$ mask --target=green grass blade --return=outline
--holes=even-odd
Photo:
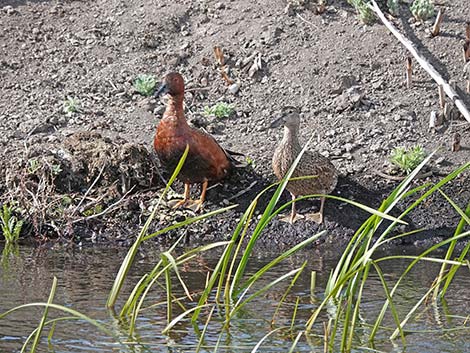
[[[275,321],[275,318],[279,312],[279,311],[287,296],[290,292],[292,288],[295,284],[303,271],[303,270],[307,264],[307,261],[305,261],[302,266],[302,270],[297,273],[293,278],[288,287],[284,292],[284,293],[276,306],[276,308],[271,320],[271,325],[273,325]],[[294,319],[293,321],[292,319],[292,323],[291,327],[292,327]]]
[[[35,353],[44,327],[44,325],[47,319],[49,306],[44,307],[44,312],[39,325],[31,348],[30,353]],[[52,285],[50,293],[47,304],[52,304],[53,299],[54,299],[57,286],[57,278],[54,276]]]
[[[374,261],[372,261],[372,265],[373,265],[379,277],[386,295],[387,300],[389,304],[392,316],[399,331],[403,346],[405,346],[405,336],[403,330],[401,326],[399,317],[396,309],[393,303],[392,297],[383,273],[379,265]],[[370,342],[374,341],[377,332],[379,328],[379,323],[382,323],[384,313],[381,312],[379,317],[377,318],[375,323],[369,336],[369,340]]]
[[[234,306],[231,311],[229,317],[232,318],[235,313],[236,313],[249,302],[258,297],[264,293],[272,288],[280,282],[284,280],[289,277],[294,276],[300,271],[302,271],[304,267],[300,267],[289,272],[272,281],[254,293],[244,300],[240,302],[240,301],[235,305]],[[245,294],[247,292],[246,291],[249,287],[245,290]]]
[[[44,326],[52,325],[51,331],[55,328],[55,324],[60,321],[78,320],[79,318],[72,316],[68,316],[66,317],[62,317],[49,320],[45,322]],[[32,331],[26,339],[20,352],[21,353],[25,352],[27,347],[27,346],[31,340],[36,334],[39,328],[39,326]],[[48,344],[51,345],[52,338],[53,332],[52,334],[50,333],[48,336]]]
[[[181,228],[204,219],[210,217],[214,216],[232,209],[239,206],[235,204],[223,208],[212,211],[193,217],[188,218],[183,221],[174,224],[143,237],[142,241],[145,241],[175,229]]]
[[[195,353],[199,353],[202,347],[204,340],[205,335],[208,327],[211,321],[212,316],[215,309],[215,306],[211,308],[211,311],[210,311],[205,324],[199,340],[196,349]]]
[[[170,264],[171,267],[175,273],[179,281],[180,282],[187,297],[192,301],[192,296],[191,296],[187,287],[180,275],[178,268],[178,267],[174,258],[169,252],[165,252],[160,255],[168,260],[164,261],[164,263],[166,262]]]
[[[167,322],[170,323],[172,319],[172,283],[170,271],[170,265],[168,260],[166,257],[162,256],[163,263],[165,268],[164,274],[165,274],[166,291],[167,297]]]
[[[187,145],[185,150],[168,183],[165,188],[152,212],[145,223],[140,233],[132,246],[129,250],[119,270],[109,294],[106,305],[109,308],[114,308],[118,296],[132,264],[139,247],[145,236],[156,214],[159,205],[179,173],[186,159],[189,149],[189,145]]]
[[[131,294],[136,293],[130,296],[129,296],[127,300],[120,313],[120,317],[124,317],[129,315],[133,310],[135,313],[137,302],[144,291],[149,286],[151,287],[155,282],[157,277],[163,273],[163,271],[160,271],[160,267],[163,266],[163,262],[161,258],[150,272],[147,277],[141,284],[137,283],[134,288]],[[185,236],[182,234],[172,245],[168,250],[168,251],[172,252]]]
[[[261,278],[265,273],[271,269],[276,265],[287,258],[291,256],[311,243],[326,234],[328,232],[325,230],[317,234],[316,234],[309,238],[296,245],[290,249],[286,251],[264,266],[254,274],[245,282],[240,286],[240,290],[243,290]]]
[[[0,314],[0,320],[4,318],[10,314],[16,311],[27,308],[38,307],[46,307],[54,309],[65,312],[79,319],[81,319],[89,323],[110,337],[113,337],[116,341],[120,342],[120,339],[113,332],[108,329],[103,325],[97,321],[77,311],[67,307],[61,305],[50,303],[35,302],[33,303],[29,303],[17,306],[5,312]]]
[[[179,322],[185,317],[196,310],[211,306],[212,305],[207,304],[203,304],[205,305],[199,306],[199,305],[184,312],[179,315],[169,322],[169,323],[162,332],[162,334],[166,334]]]
[[[425,300],[425,299],[429,297],[434,290],[434,288],[438,285],[439,281],[436,281],[430,288],[420,299],[407,314],[398,327],[389,338],[392,340],[396,339],[398,335],[402,332],[403,328],[409,320],[412,317],[419,307]]]
[[[295,348],[297,345],[301,337],[304,333],[304,331],[300,331],[302,332],[299,332],[294,340],[292,345],[288,352],[289,353],[293,353]]]
[[[218,299],[222,288],[223,282],[229,262],[233,252],[233,248],[237,242],[240,243],[239,237],[242,232],[248,225],[258,201],[262,194],[272,187],[271,185],[258,194],[244,213],[237,225],[231,239],[231,243],[227,246],[214,269],[204,290],[199,300],[198,305],[201,306],[206,302],[218,278],[219,278],[219,286],[217,290],[216,298]],[[192,317],[192,322],[195,322],[200,313],[200,309],[195,311]]]
[[[445,245],[455,240],[461,239],[466,237],[470,235],[470,232],[466,232],[452,237],[432,246],[424,251],[418,256],[410,257],[408,258],[413,258],[413,261],[409,264],[405,270],[400,276],[393,287],[390,291],[390,297],[392,298],[395,292],[398,288],[401,282],[420,260],[424,258],[428,254]],[[387,300],[384,304],[378,317],[378,319],[375,325],[379,326],[381,323],[379,319],[383,318],[385,312],[388,307],[389,301]],[[396,258],[388,256],[375,260],[377,263],[391,259]],[[436,281],[437,286],[441,281]],[[399,256],[402,260],[405,256]],[[439,259],[434,259],[436,262],[437,260],[444,261]]]
[[[251,353],[256,353],[266,339],[273,334],[281,330],[287,328],[285,327],[280,327],[270,331],[261,338],[256,344],[251,351]]]
[[[246,266],[253,250],[254,245],[271,218],[270,217],[276,205],[290,178],[301,158],[307,149],[313,137],[308,140],[308,141],[295,160],[275,191],[263,213],[248,243],[238,266],[235,272],[233,280],[230,287],[230,298],[234,298],[239,292],[238,287],[244,274]]]

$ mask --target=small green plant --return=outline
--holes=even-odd
[[[374,22],[375,20],[375,16],[373,11],[368,5],[365,0],[347,0],[349,4],[351,4],[356,10],[358,14],[361,21],[366,24],[370,24]]]
[[[395,16],[398,15],[399,9],[399,0],[387,0],[387,5],[390,13]]]
[[[205,106],[204,108],[203,115],[207,117],[208,116],[214,116],[217,118],[227,118],[234,113],[235,110],[233,105],[225,102],[220,102],[211,107]]]
[[[61,165],[59,164],[53,164],[51,167],[51,171],[54,176],[58,175],[62,172]]]
[[[70,117],[71,116],[75,113],[76,113],[80,111],[80,102],[77,98],[68,96],[66,100],[63,103],[63,111],[66,115]]]
[[[95,215],[101,213],[103,210],[103,206],[100,204],[99,204],[87,209],[83,212],[83,214],[86,218],[87,217]]]
[[[435,12],[434,7],[432,0],[415,0],[411,6],[410,8],[411,12],[416,19],[422,21],[423,21],[433,16]]]
[[[404,172],[408,174],[420,164],[426,157],[426,153],[422,146],[417,145],[408,149],[402,147],[398,147],[393,150],[391,154],[390,161]]]
[[[156,80],[154,76],[145,74],[142,74],[138,75],[134,82],[134,88],[137,92],[141,94],[141,95],[148,96],[152,95],[155,89],[156,85]]]
[[[6,202],[0,210],[0,215],[1,227],[3,235],[7,243],[12,243],[16,242],[19,238],[23,224],[23,220],[18,219],[13,213],[15,212],[16,208],[14,203],[7,204]]]
[[[29,174],[33,174],[41,168],[41,163],[36,159],[29,159],[28,162],[28,169],[27,169]]]
[[[253,169],[256,165],[255,162],[250,156],[246,156],[245,159],[246,162],[249,167],[250,165]]]

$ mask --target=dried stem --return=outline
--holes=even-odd
[[[440,31],[440,27],[443,19],[444,11],[445,13],[444,9],[440,9],[436,18],[436,20],[432,30],[431,35],[434,37],[438,35]]]
[[[445,109],[444,108],[446,104],[445,99],[445,94],[444,89],[442,85],[440,85],[438,86],[439,96],[439,101],[441,109]]]
[[[412,58],[408,56],[406,59],[406,82],[407,88],[411,88],[412,84]]]
[[[466,41],[463,46],[463,58],[465,64],[468,61],[470,53],[470,41]]]
[[[461,140],[461,137],[459,133],[455,133],[453,137],[452,148],[452,152],[456,152],[460,150],[461,146],[460,144]]]

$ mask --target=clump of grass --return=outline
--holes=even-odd
[[[398,147],[393,150],[390,157],[390,161],[406,174],[408,174],[418,166],[426,157],[426,153],[422,146],[416,144],[416,146],[406,149],[402,147]]]
[[[415,0],[411,6],[410,9],[411,12],[416,19],[422,21],[427,19],[433,16],[435,12],[434,7],[434,6],[431,0]]]
[[[156,80],[154,76],[146,74],[141,74],[139,75],[138,75],[134,82],[134,89],[140,94],[145,96],[149,96],[153,94],[155,90],[156,86]]]
[[[71,116],[75,113],[79,112],[80,110],[80,102],[77,98],[68,96],[64,102],[63,103],[63,111],[66,115],[70,117]]]
[[[0,215],[1,229],[4,237],[7,243],[12,243],[16,242],[19,238],[23,224],[23,220],[17,218],[14,214],[16,208],[14,203],[5,203],[0,210]]]
[[[205,106],[204,108],[203,115],[207,117],[208,116],[213,116],[220,119],[223,118],[227,118],[233,114],[235,110],[234,106],[231,104],[224,102],[220,102],[211,107]]]

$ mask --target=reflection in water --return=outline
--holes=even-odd
[[[67,249],[23,248],[5,250],[1,259],[0,278],[0,313],[24,303],[47,301],[53,277],[58,277],[58,286],[54,302],[75,309],[105,324],[123,341],[129,341],[127,334],[128,324],[112,316],[105,308],[105,303],[115,275],[126,253],[126,249],[98,248],[65,250]],[[300,302],[294,324],[294,332],[288,329],[280,330],[266,339],[257,352],[288,352],[297,332],[301,331],[316,304],[310,296],[310,271],[317,271],[317,296],[320,297],[330,271],[337,259],[335,255],[329,255],[328,248],[320,252],[311,250],[285,262],[258,283],[253,291],[260,288],[289,271],[300,267],[304,260],[309,259],[309,266],[296,283],[275,316],[276,306],[288,286],[288,282],[282,283],[273,291],[251,302],[240,311],[227,332],[220,333],[224,316],[221,307],[213,311],[213,319],[206,332],[203,352],[212,352],[215,345],[219,345],[218,352],[250,352],[258,341],[266,334],[275,328],[283,326],[290,328],[296,300]],[[161,290],[154,290],[149,297],[146,304],[152,307],[141,312],[134,339],[141,344],[129,345],[116,345],[114,340],[87,323],[80,321],[64,321],[57,324],[52,345],[49,349],[45,340],[40,344],[38,352],[68,353],[73,352],[195,352],[199,339],[195,332],[204,330],[204,321],[195,329],[187,320],[180,323],[167,335],[160,334],[166,325],[165,293]],[[406,352],[470,352],[468,331],[453,331],[448,328],[462,325],[468,313],[470,278],[468,271],[462,270],[448,293],[447,305],[428,303],[421,308],[418,317],[405,327],[408,333]],[[18,352],[29,333],[38,325],[44,308],[37,307],[20,310],[0,321],[0,352]],[[438,271],[438,265],[422,265],[411,271],[394,299],[400,318],[404,318],[410,309],[430,287]],[[204,288],[207,273],[215,263],[217,256],[201,257],[181,268],[181,274],[191,292],[196,293]],[[362,308],[364,322],[373,323],[385,300],[380,279],[371,275],[365,289],[366,293]],[[157,249],[141,253],[127,280],[121,298],[126,298],[141,275],[151,270],[160,257]],[[390,287],[408,265],[404,260],[380,263]],[[312,334],[308,339],[302,338],[297,347],[296,352],[323,352],[323,338]],[[387,340],[391,332],[383,330],[376,342],[376,349],[380,351],[404,352],[403,348]],[[253,273],[275,256],[262,255],[250,261],[248,272]],[[358,330],[356,338],[357,345],[366,347],[370,327],[364,326],[362,331]],[[56,311],[50,311],[49,319],[67,315]],[[393,327],[393,320],[389,314],[383,324]],[[328,322],[328,316],[325,312],[318,322]],[[211,309],[205,308],[201,317],[206,318]],[[179,296],[185,295],[179,287],[174,293]],[[183,311],[174,306],[174,316]],[[315,333],[320,334],[323,329],[320,323]],[[42,336],[47,336],[47,328]]]

